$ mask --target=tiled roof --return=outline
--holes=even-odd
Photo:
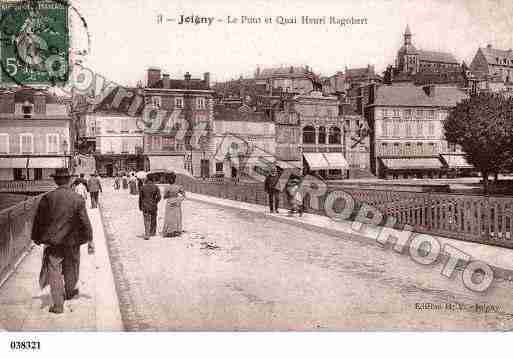
[[[419,50],[419,57],[420,61],[434,62],[447,63],[453,63],[457,64],[458,62],[452,54],[445,52],[441,52],[429,51]]]
[[[33,103],[34,101],[34,96],[38,94],[45,96],[47,104],[65,104],[71,101],[71,99],[64,97],[55,95],[45,90],[41,90],[29,88],[17,88],[13,89],[0,91],[0,93],[10,92],[14,94],[14,99],[15,103],[22,103],[26,101]]]
[[[345,74],[346,78],[351,77],[355,77],[368,76],[375,75],[374,71],[369,71],[371,70],[367,67],[363,68],[360,68],[346,69]]]
[[[439,107],[452,107],[464,99],[468,98],[468,95],[464,92],[455,87],[449,87],[435,86],[434,89],[435,93],[432,97],[427,94],[423,87],[420,87],[411,85],[409,86],[381,86],[377,88],[376,98],[373,105],[384,106]]]
[[[288,76],[299,75],[303,76],[309,73],[308,68],[301,66],[283,66],[285,67],[265,68],[260,71],[256,78],[265,78],[275,76]]]
[[[236,109],[219,104],[214,106],[214,120],[231,121],[237,121],[260,122],[269,122],[272,120],[262,112],[256,112],[243,108]]]
[[[169,79],[169,87],[164,87],[164,80],[161,79],[149,88],[159,88],[164,89],[162,88],[172,89],[195,90],[210,90],[209,86],[204,80],[198,79],[183,80]]]
[[[491,64],[508,65],[513,66],[513,50],[504,50],[496,49],[489,47],[485,48],[480,48],[488,63]],[[505,58],[508,63],[504,64]]]
[[[414,80],[416,85],[439,84],[449,84],[447,83],[456,84],[465,84],[465,78],[462,71],[454,71],[452,72],[444,72],[440,73],[436,72],[425,72],[417,73]]]
[[[123,96],[122,100],[118,108],[112,108],[111,106],[117,93],[122,89],[129,91],[139,92],[142,95],[141,89],[137,88],[124,88],[117,86],[111,90],[111,91],[94,109],[95,112],[118,113],[127,113],[134,99],[127,96]],[[141,114],[144,107],[144,100],[137,110],[135,114]]]

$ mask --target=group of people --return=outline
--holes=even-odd
[[[82,172],[77,179],[72,183],[71,189],[81,196],[86,202],[89,196],[90,197],[91,203],[91,208],[97,208],[99,198],[99,194],[102,190],[101,182],[98,177],[97,173],[93,173],[87,181],[85,178],[85,176]]]
[[[302,216],[304,211],[303,198],[301,187],[302,180],[301,176],[292,173],[287,180],[284,190],[287,199],[289,210],[289,215],[292,216],[296,214]],[[268,195],[268,200],[271,213],[279,213],[279,203],[281,191],[279,187],[280,174],[277,168],[273,166],[266,177],[264,184],[264,188]]]
[[[143,185],[143,181],[140,177],[139,179],[134,172],[133,172],[128,175],[124,172],[122,175],[116,174],[114,180],[114,188],[117,192],[122,186],[122,189],[126,190],[128,189],[130,194],[134,195],[138,195],[140,190]]]
[[[148,176],[144,184],[140,187],[139,198],[139,208],[143,215],[145,231],[144,239],[147,240],[156,235],[158,208],[158,203],[162,198],[166,199],[164,221],[162,229],[162,237],[177,237],[181,235],[183,231],[182,226],[182,213],[181,204],[185,197],[185,193],[182,187],[175,184],[176,176],[174,173],[169,173],[164,176],[165,182],[162,186],[162,190],[155,184],[153,176]]]

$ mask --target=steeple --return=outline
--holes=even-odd
[[[405,30],[404,37],[404,44],[407,45],[411,45],[411,41],[412,35],[410,30],[409,25],[407,25]]]

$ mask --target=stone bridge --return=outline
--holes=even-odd
[[[47,312],[51,301],[47,288],[43,292],[37,287],[42,248],[30,244],[28,236],[33,208],[28,204],[0,212],[3,233],[0,237],[0,262],[4,279],[0,288],[0,327],[4,330],[36,331],[41,330],[99,331],[104,330],[149,331],[202,330],[510,330],[513,326],[512,282],[509,276],[513,253],[509,249],[442,238],[442,243],[454,246],[476,258],[487,262],[499,273],[488,290],[480,293],[467,289],[461,279],[463,271],[457,270],[450,279],[442,276],[443,260],[428,266],[417,264],[408,255],[400,254],[353,230],[349,222],[333,222],[329,218],[307,213],[302,218],[288,217],[286,213],[270,214],[264,206],[190,193],[183,206],[185,232],[179,240],[158,236],[143,241],[143,221],[137,206],[137,197],[124,190],[115,191],[110,180],[103,180],[104,192],[101,196],[101,209],[87,209],[93,225],[97,251],[91,257],[83,247],[79,297],[65,303],[65,313],[59,316]],[[164,203],[160,203],[159,226],[161,226]]]

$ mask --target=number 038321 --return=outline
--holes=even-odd
[[[12,341],[11,340],[10,345],[11,350],[17,350],[15,351],[22,350],[40,350],[41,346],[39,341]]]

